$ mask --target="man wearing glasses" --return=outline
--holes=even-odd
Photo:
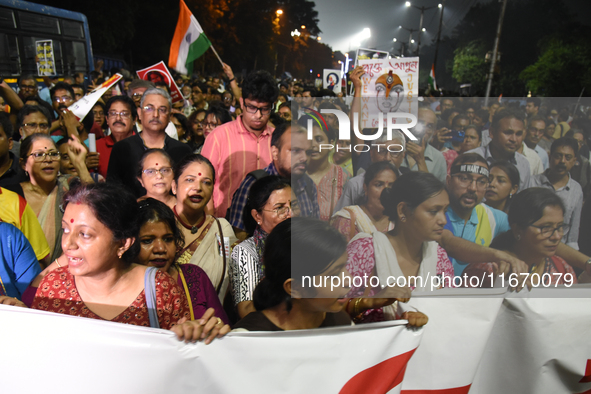
[[[244,112],[234,121],[223,124],[215,129],[206,139],[201,153],[210,160],[214,167],[217,180],[214,186],[213,205],[208,207],[214,210],[215,217],[225,217],[235,191],[247,174],[255,170],[264,168],[272,162],[271,145],[271,136],[274,129],[268,125],[269,118],[278,95],[278,90],[273,79],[267,71],[255,71],[248,75],[243,83],[240,104]]]
[[[25,105],[19,110],[17,117],[17,126],[20,136],[20,141],[13,141],[11,152],[16,158],[20,157],[20,142],[30,135],[37,133],[49,134],[50,128],[51,128],[50,115],[49,111],[44,107],[33,105]],[[51,137],[56,142],[63,137],[60,136]]]
[[[166,134],[165,129],[170,121],[172,103],[170,95],[162,89],[153,88],[145,91],[140,102],[140,106],[137,111],[138,117],[143,127],[141,133],[133,135],[114,144],[109,160],[107,174],[107,182],[119,183],[130,189],[138,198],[145,194],[145,190],[137,180],[137,168],[140,158],[147,149],[157,148],[165,150],[175,162],[192,153],[189,146],[174,139]],[[114,116],[113,126],[118,121],[122,123],[127,114],[123,107],[108,114],[109,117]]]
[[[489,180],[488,162],[480,155],[475,153],[464,153],[456,158],[451,167],[450,173],[447,177],[447,187],[450,203],[446,213],[447,223],[445,227],[456,236],[483,246],[488,247],[496,236],[510,229],[507,216],[504,212],[490,207],[482,203]],[[450,257],[456,276],[460,276],[467,264]]]
[[[130,97],[123,95],[114,96],[106,102],[106,119],[108,127],[111,132],[107,137],[96,140],[96,147],[99,154],[99,163],[97,169],[100,174],[106,178],[110,158],[113,147],[116,143],[135,134],[134,126],[137,116],[137,108],[134,102]]]
[[[580,184],[571,178],[570,172],[577,160],[578,144],[574,138],[566,137],[562,137],[553,142],[551,148],[549,169],[543,173],[534,176],[532,180],[533,186],[547,188],[553,190],[562,200],[565,206],[564,221],[568,226],[565,230],[562,238],[562,242],[575,249],[579,250],[578,240],[580,221],[583,202],[583,192]]]

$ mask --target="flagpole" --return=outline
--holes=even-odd
[[[211,43],[210,47],[219,61],[222,66],[223,69],[223,65],[224,65],[222,60],[221,59],[219,55],[215,49]]]

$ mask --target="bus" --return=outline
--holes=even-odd
[[[93,55],[88,24],[86,16],[80,13],[19,0],[0,0],[0,76],[4,77],[7,82],[15,82],[20,75],[29,75],[42,76],[38,70],[39,50],[44,47],[52,49],[52,75],[73,75],[80,72],[86,74],[94,69]]]

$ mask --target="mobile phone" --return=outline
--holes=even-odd
[[[454,142],[463,142],[465,137],[465,133],[464,131],[452,129],[451,132],[451,141]]]

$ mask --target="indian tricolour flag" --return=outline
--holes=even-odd
[[[428,82],[432,91],[436,91],[437,89],[435,76],[434,69],[434,64],[432,64],[432,67],[429,75]]]
[[[183,74],[187,74],[189,69],[192,71],[191,63],[198,58],[203,55],[206,50],[211,46],[211,43],[204,33],[200,25],[189,9],[186,5],[183,0],[180,0],[180,11],[179,18],[173,39],[169,59],[169,66],[174,69]]]

